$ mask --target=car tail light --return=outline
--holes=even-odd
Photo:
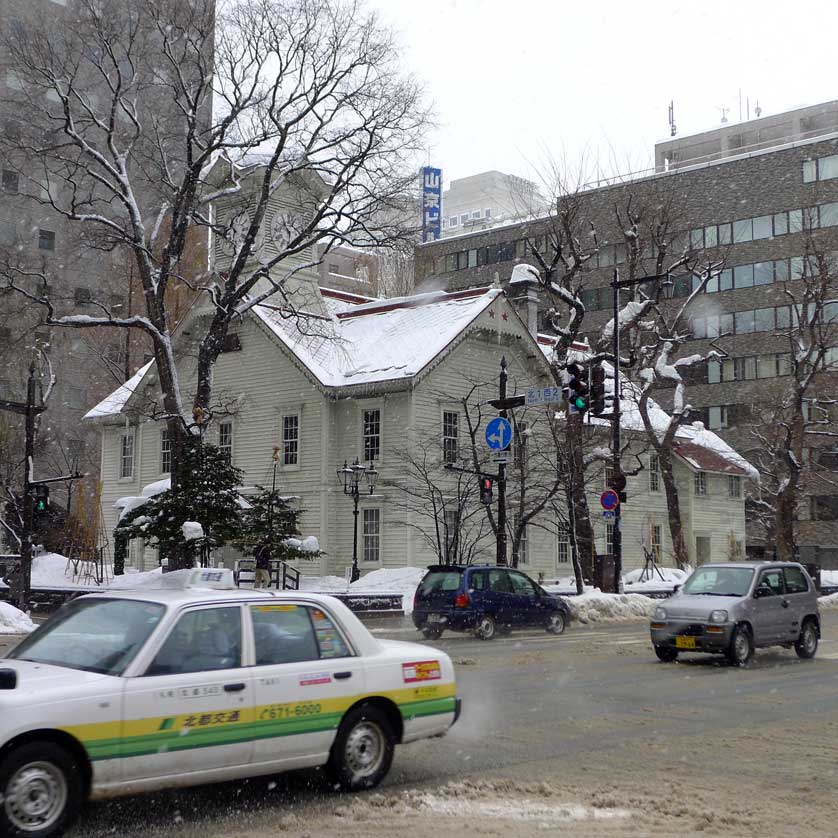
[[[470,604],[470,599],[468,593],[458,593],[455,599],[455,607],[460,608],[467,608]]]

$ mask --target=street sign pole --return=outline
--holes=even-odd
[[[619,367],[620,349],[619,306],[619,271],[615,267],[613,277],[613,366],[614,374],[612,434],[612,456],[613,472],[615,476],[621,475],[621,440],[620,436],[621,414],[621,387]],[[614,592],[620,593],[622,570],[621,503],[615,509],[613,524]]]
[[[506,507],[506,465],[503,461],[498,466],[498,478],[497,482],[498,492],[497,531],[496,548],[496,565],[501,566],[507,565]],[[507,397],[507,363],[504,355],[500,363],[499,388],[499,399],[503,402]],[[507,409],[502,409],[499,414],[502,418],[507,419]]]

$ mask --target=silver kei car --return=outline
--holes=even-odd
[[[807,572],[800,564],[775,562],[737,562],[701,565],[673,594],[656,608],[650,626],[652,644],[659,659],[664,662],[674,662],[680,652],[699,652],[724,654],[734,666],[744,666],[750,661],[756,648],[778,645],[787,648],[794,647],[800,658],[812,658],[817,650],[820,634],[820,622],[817,591]]]

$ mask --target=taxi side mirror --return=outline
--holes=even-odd
[[[673,587],[673,594],[677,593],[680,589],[681,585],[679,584],[675,584]]]

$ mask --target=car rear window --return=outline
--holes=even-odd
[[[432,571],[423,579],[419,587],[419,594],[429,594],[445,592],[453,592],[458,590],[460,586],[461,574],[456,571]]]

